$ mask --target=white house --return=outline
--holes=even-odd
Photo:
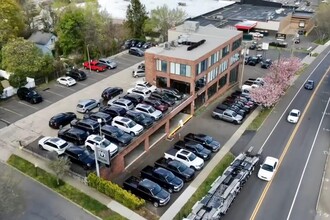
[[[51,33],[47,33],[39,31],[36,31],[30,36],[28,40],[34,43],[35,43],[36,46],[42,50],[43,54],[48,54],[52,55],[52,52],[55,48],[55,42],[56,42],[58,38],[53,34]]]

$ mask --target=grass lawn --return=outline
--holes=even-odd
[[[117,213],[112,211],[103,204],[70,185],[62,181],[58,187],[55,175],[53,175],[39,168],[35,168],[33,164],[27,161],[22,158],[12,154],[7,163],[36,180],[52,189],[75,203],[81,206],[95,215],[103,219],[108,220],[122,220],[127,219]]]
[[[179,213],[175,216],[174,220],[180,220],[188,216],[194,204],[198,201],[204,196],[205,196],[210,189],[211,188],[211,184],[215,181],[216,178],[218,178],[234,159],[234,156],[230,153],[228,153],[218,164],[212,171],[210,174],[200,186],[193,195],[188,201],[182,208]]]
[[[261,125],[271,112],[272,110],[272,108],[264,108],[259,114],[252,122],[248,127],[247,130],[251,130],[255,131],[258,130]]]

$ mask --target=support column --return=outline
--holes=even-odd
[[[150,147],[150,143],[149,138],[151,137],[147,136],[144,141],[144,150],[147,152],[148,151]]]

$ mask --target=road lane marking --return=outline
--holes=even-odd
[[[63,88],[64,90],[64,88],[70,90],[74,92],[75,92],[77,91],[67,86],[56,84],[55,83],[55,87]]]
[[[38,110],[40,109],[36,107],[31,105],[24,102],[19,101],[18,103],[23,105],[27,106],[36,110]]]
[[[47,90],[45,91],[50,93],[61,97],[63,98],[66,97],[62,95],[51,91],[49,90]]]
[[[87,86],[87,84],[79,82],[76,83],[82,85],[84,86]]]
[[[42,100],[48,103],[52,103],[52,102],[46,99],[44,99]]]
[[[279,159],[278,166],[279,167],[286,154],[301,123],[315,95],[322,83],[321,83],[327,74],[329,70],[329,68],[328,68],[318,84],[316,88],[313,92],[301,116],[301,117],[295,127]],[[298,91],[290,102],[285,110],[275,125],[265,141],[260,149],[264,149],[263,148],[275,129],[286,113],[288,108],[289,108],[304,85],[310,77],[315,71],[318,67],[328,55],[330,52],[330,50],[326,55],[320,62],[313,70],[309,75]],[[250,220],[254,220],[261,206],[270,187],[272,182],[276,175],[276,173],[275,173],[272,179],[268,182],[263,191],[250,218]]]
[[[23,115],[16,112],[12,110],[8,109],[4,107],[1,107],[0,105],[0,109],[2,109],[8,112],[10,112],[17,115],[21,117],[23,117]]]

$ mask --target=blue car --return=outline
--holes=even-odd
[[[313,90],[314,86],[314,81],[313,80],[309,80],[305,83],[304,88],[308,90]]]

